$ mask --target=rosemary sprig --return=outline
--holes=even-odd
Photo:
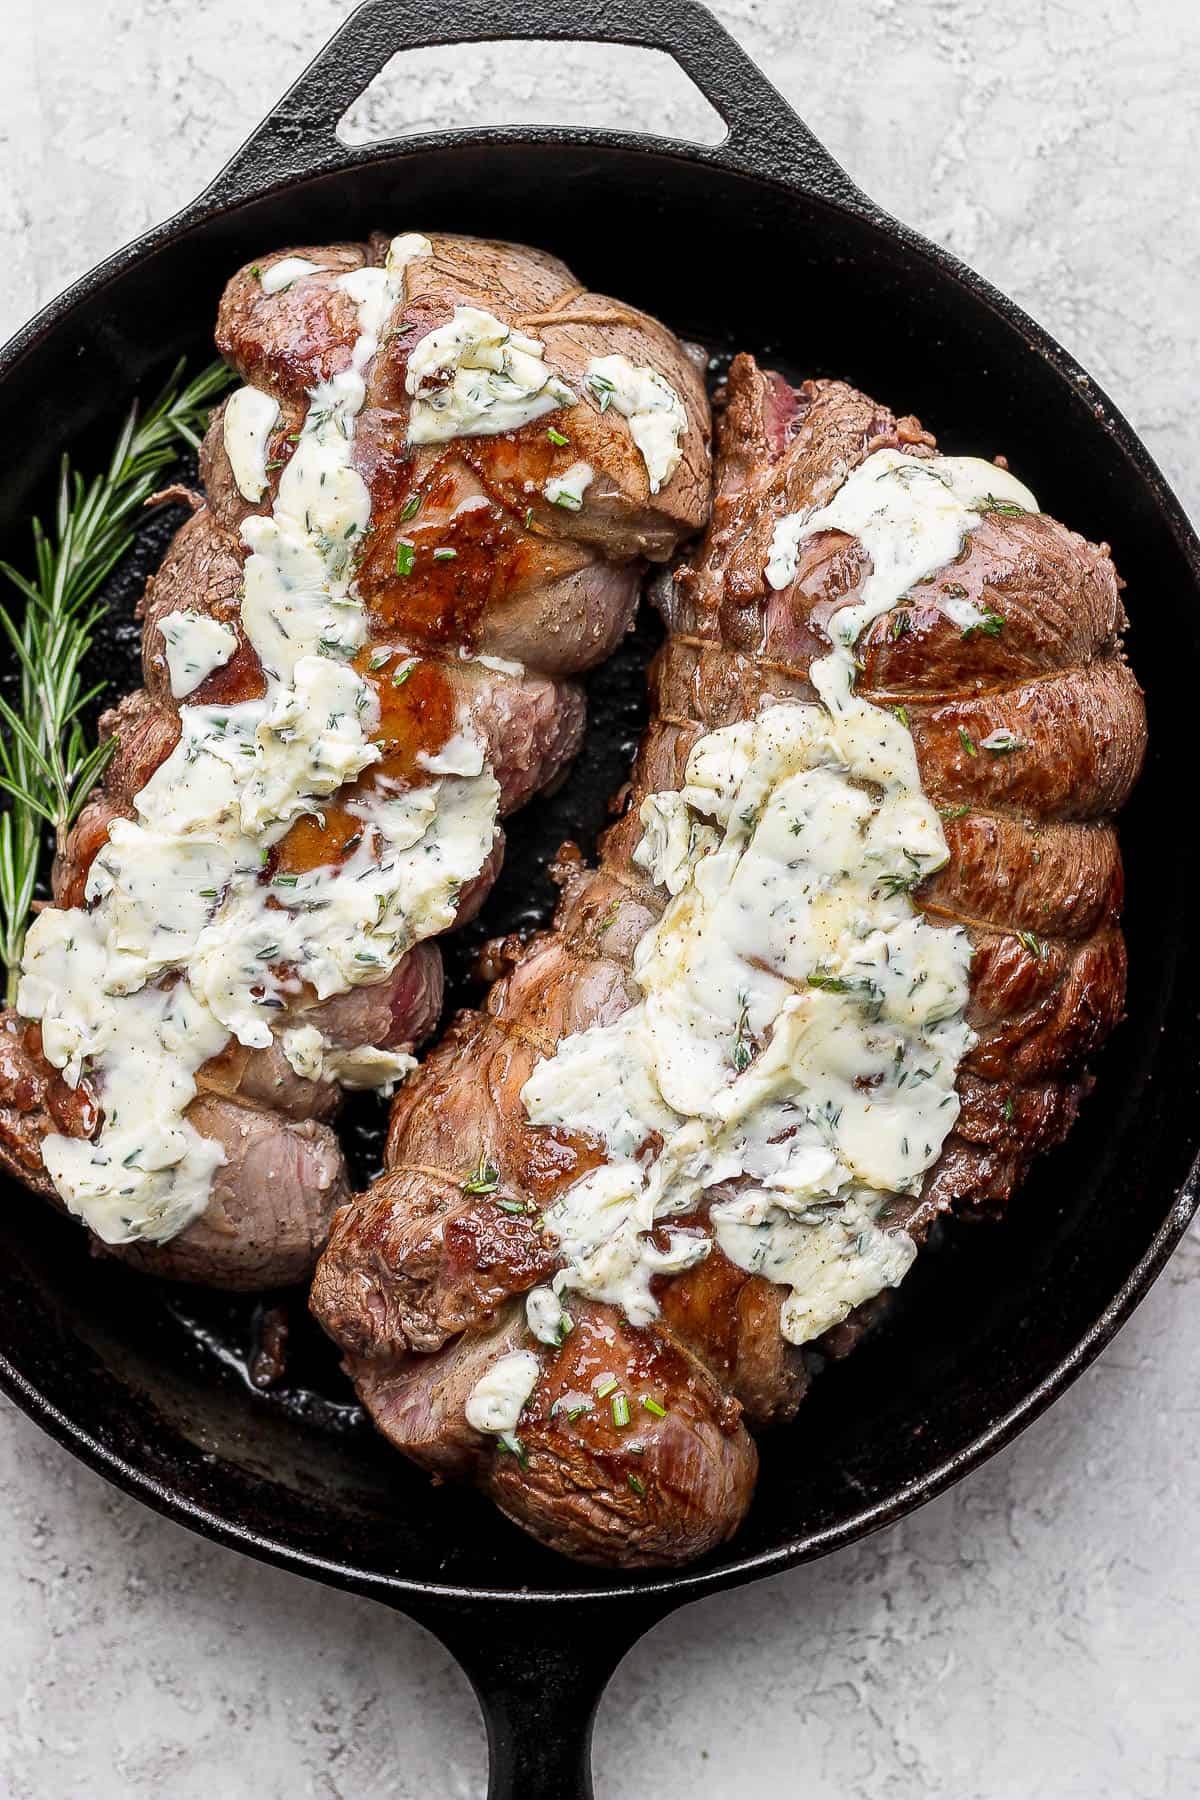
[[[135,542],[134,521],[185,443],[197,450],[212,407],[234,376],[222,363],[212,364],[184,386],[182,359],[159,395],[140,418],[136,404],[129,410],[105,472],[86,482],[64,454],[52,528],[33,518],[34,569],[29,575],[0,560],[0,571],[25,600],[24,612],[0,608],[0,628],[16,652],[21,682],[15,706],[0,695],[0,788],[10,802],[0,817],[0,958],[7,972],[6,1004],[14,1004],[27,923],[39,870],[43,827],[51,826],[61,842],[110,757],[113,744],[89,744],[83,715],[104,684],[85,685],[84,664],[104,608],[96,592]]]

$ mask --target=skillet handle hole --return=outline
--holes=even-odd
[[[728,134],[724,120],[669,54],[653,49],[609,43],[532,40],[461,44],[403,51],[393,56],[339,120],[337,135],[343,146],[356,147],[428,131],[461,128],[569,125],[585,129],[635,130],[654,136],[713,146],[723,144]]]

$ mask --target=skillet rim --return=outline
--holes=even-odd
[[[421,1606],[478,1600],[518,1606],[525,1615],[548,1603],[659,1604],[659,1611],[820,1558],[892,1524],[937,1497],[1012,1441],[1087,1369],[1147,1295],[1200,1208],[1200,1148],[1149,1245],[1099,1316],[1052,1369],[1017,1402],[968,1443],[887,1497],[832,1524],[747,1555],[666,1574],[629,1572],[601,1587],[502,1588],[431,1582],[339,1562],[253,1530],[185,1496],[110,1448],[53,1403],[0,1349],[0,1391],[82,1462],[151,1509],[213,1541],[266,1562],[421,1615]],[[1057,377],[1082,394],[1096,427],[1114,441],[1185,560],[1200,600],[1200,539],[1152,455],[1109,396],[1048,331],[984,277],[858,192],[822,150],[817,172],[839,178],[813,181],[724,150],[631,132],[509,127],[423,133],[370,145],[325,164],[265,180],[241,168],[244,152],[196,199],[95,265],[44,306],[0,348],[0,383],[64,323],[74,308],[141,260],[174,246],[188,233],[253,204],[378,163],[455,149],[583,147],[704,166],[804,201],[836,218],[843,214],[889,240],[905,259],[967,290],[1046,362]],[[246,187],[230,192],[229,176]]]

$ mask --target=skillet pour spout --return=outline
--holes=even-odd
[[[1047,509],[1095,541],[1110,540],[1126,581],[1130,658],[1146,691],[1155,751],[1123,822],[1130,978],[1126,1020],[1110,1045],[1076,1134],[1032,1178],[1000,1233],[961,1233],[912,1283],[885,1340],[864,1347],[815,1386],[801,1432],[764,1437],[758,1497],[739,1539],[677,1575],[608,1575],[566,1565],[499,1518],[482,1528],[470,1497],[433,1489],[375,1442],[293,1295],[294,1354],[288,1375],[264,1393],[242,1375],[252,1303],[178,1292],[87,1259],[76,1227],[10,1187],[0,1227],[0,1386],[88,1464],[165,1514],[231,1547],[405,1610],[436,1631],[467,1666],[489,1717],[493,1797],[590,1794],[586,1741],[598,1691],[638,1633],[688,1600],[827,1553],[901,1517],[979,1464],[1047,1406],[1109,1340],[1164,1266],[1197,1207],[1200,935],[1189,927],[1200,857],[1193,833],[1173,831],[1171,856],[1161,854],[1177,770],[1190,754],[1191,673],[1200,658],[1200,545],[1149,455],[1116,409],[1060,345],[983,280],[866,201],[698,0],[582,0],[566,12],[544,0],[462,0],[449,18],[439,0],[372,0],[353,15],[200,199],[74,284],[0,351],[0,427],[30,447],[0,496],[0,553],[18,562],[30,513],[51,490],[60,450],[101,441],[134,392],[150,393],[181,353],[203,360],[218,295],[231,270],[276,245],[433,227],[544,245],[601,292],[609,288],[717,351],[746,348],[788,373],[835,374],[924,418],[946,450],[1004,451]],[[335,137],[341,116],[396,50],[502,38],[629,42],[669,53],[731,125],[724,144],[703,148],[642,135],[571,129],[444,131],[348,151]],[[543,871],[562,837],[599,831],[639,720],[645,636],[592,680],[592,730],[579,767],[559,794],[518,827],[487,925],[496,933],[548,916],[553,890]],[[116,633],[99,654],[96,676],[129,686],[129,654]],[[789,269],[787,281],[747,280],[766,267]]]

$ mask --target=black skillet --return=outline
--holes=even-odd
[[[0,439],[8,448],[0,515],[3,554],[25,555],[24,515],[43,497],[61,447],[98,451],[132,392],[148,392],[179,353],[206,359],[220,287],[238,264],[276,246],[431,226],[521,239],[560,252],[589,284],[637,302],[719,351],[745,346],[793,373],[839,373],[936,429],[946,449],[1006,454],[1048,508],[1094,538],[1109,538],[1128,585],[1131,657],[1149,696],[1152,751],[1124,825],[1131,966],[1129,1016],[1101,1061],[1098,1084],[1067,1147],[1043,1162],[1001,1228],[964,1229],[917,1267],[889,1329],[819,1381],[796,1426],[765,1439],[757,1502],[738,1541],[708,1562],[671,1577],[598,1574],[551,1557],[470,1494],[435,1489],[375,1440],[292,1296],[294,1356],[280,1384],[263,1395],[245,1377],[254,1305],[157,1287],[84,1255],[82,1234],[12,1187],[0,1231],[0,1384],[23,1409],[94,1468],[159,1510],[217,1541],[402,1609],[434,1631],[462,1661],[484,1704],[491,1750],[491,1793],[537,1800],[589,1792],[590,1725],[604,1681],[640,1633],[688,1600],[823,1554],[903,1516],[1011,1439],[1096,1356],[1158,1274],[1197,1206],[1197,934],[1187,928],[1198,858],[1183,773],[1195,760],[1194,673],[1200,665],[1200,545],[1150,457],[1103,394],[1047,334],[976,275],[878,210],[856,188],[696,0],[373,0],[356,12],[203,196],[85,277],[22,331],[0,355]],[[445,131],[349,152],[335,140],[337,121],[395,50],[498,38],[609,40],[667,51],[730,123],[727,141],[712,150],[623,133],[563,130]],[[521,822],[489,918],[496,929],[546,914],[545,857],[566,831],[594,832],[638,727],[644,637],[592,683],[593,732],[565,794]],[[119,686],[133,686],[135,628],[115,622],[105,664]],[[125,610],[160,531],[115,596]]]

